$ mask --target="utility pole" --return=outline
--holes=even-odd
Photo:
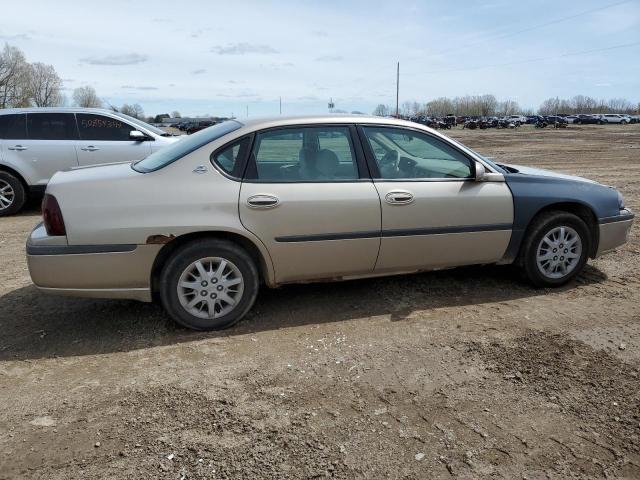
[[[281,116],[282,114],[282,98],[280,95],[279,100],[279,112]]]
[[[399,118],[399,62],[397,62],[397,70],[396,89],[396,118]]]
[[[250,106],[246,105],[246,115],[247,119],[249,115],[249,107]]]

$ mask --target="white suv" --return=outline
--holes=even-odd
[[[607,123],[615,123],[624,124],[622,125],[629,123],[629,119],[624,115],[618,114],[602,114],[601,117],[602,120]]]
[[[89,165],[140,160],[155,151],[175,141],[179,138],[150,125],[121,113],[100,109],[68,108],[24,108],[0,110],[0,216],[10,215],[20,210],[24,204],[29,193],[42,193],[55,172]]]

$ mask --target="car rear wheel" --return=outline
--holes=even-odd
[[[257,296],[259,275],[255,264],[246,251],[231,242],[217,239],[203,239],[188,244],[181,248],[169,259],[162,272],[160,280],[160,296],[164,307],[174,320],[185,327],[197,330],[214,330],[226,328],[241,320],[252,306]]]
[[[23,206],[26,200],[26,194],[25,189],[21,181],[13,175],[4,171],[0,171],[0,216],[7,216],[17,213]]]
[[[529,230],[528,235],[523,246],[521,262],[526,276],[536,287],[557,287],[565,284],[580,273],[586,263],[590,249],[590,237],[588,228],[583,220],[572,213],[556,211],[543,214],[534,221]]]

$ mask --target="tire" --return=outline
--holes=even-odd
[[[176,322],[188,328],[202,331],[228,328],[242,319],[254,304],[259,286],[259,274],[255,263],[246,251],[232,242],[218,239],[204,239],[191,242],[181,247],[169,258],[160,275],[159,292],[163,307]],[[211,274],[219,267],[222,260],[227,263],[221,275]],[[230,286],[223,284],[223,278],[232,283],[238,278],[242,279],[240,283]],[[225,299],[230,298],[236,302],[228,312],[223,312],[231,306]],[[180,287],[179,283],[193,284],[198,288]],[[204,273],[194,264],[199,261],[205,269]],[[202,281],[200,272],[207,274],[208,278]],[[212,319],[209,312],[211,308],[216,312]],[[192,307],[188,306],[195,301]]]
[[[527,279],[536,287],[558,287],[566,284],[582,271],[586,263],[591,246],[591,239],[588,227],[582,219],[573,214],[562,211],[550,211],[542,214],[533,221],[528,230],[523,245],[519,262]],[[568,247],[559,239],[558,243],[552,246],[559,251],[554,253],[551,245],[543,242],[544,238],[553,233],[559,234],[563,231],[573,245]],[[546,253],[551,257],[547,260],[541,260],[542,266],[538,264],[538,254]],[[554,269],[554,263],[561,263]],[[577,235],[579,242],[573,240]],[[568,253],[566,260],[562,257]],[[544,267],[547,267],[546,274]]]
[[[0,217],[12,215],[21,210],[25,203],[27,198],[25,188],[22,182],[17,177],[10,173],[5,171],[0,171]]]

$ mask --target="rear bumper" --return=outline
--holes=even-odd
[[[599,243],[595,258],[622,245],[627,242],[634,218],[634,214],[629,209],[623,209],[618,216],[604,218],[599,220]]]
[[[86,297],[132,299],[143,301],[151,301],[150,277],[154,261],[162,245],[66,245],[66,237],[48,237],[41,224],[33,229],[26,246],[28,267],[33,283],[43,292],[61,295]]]

